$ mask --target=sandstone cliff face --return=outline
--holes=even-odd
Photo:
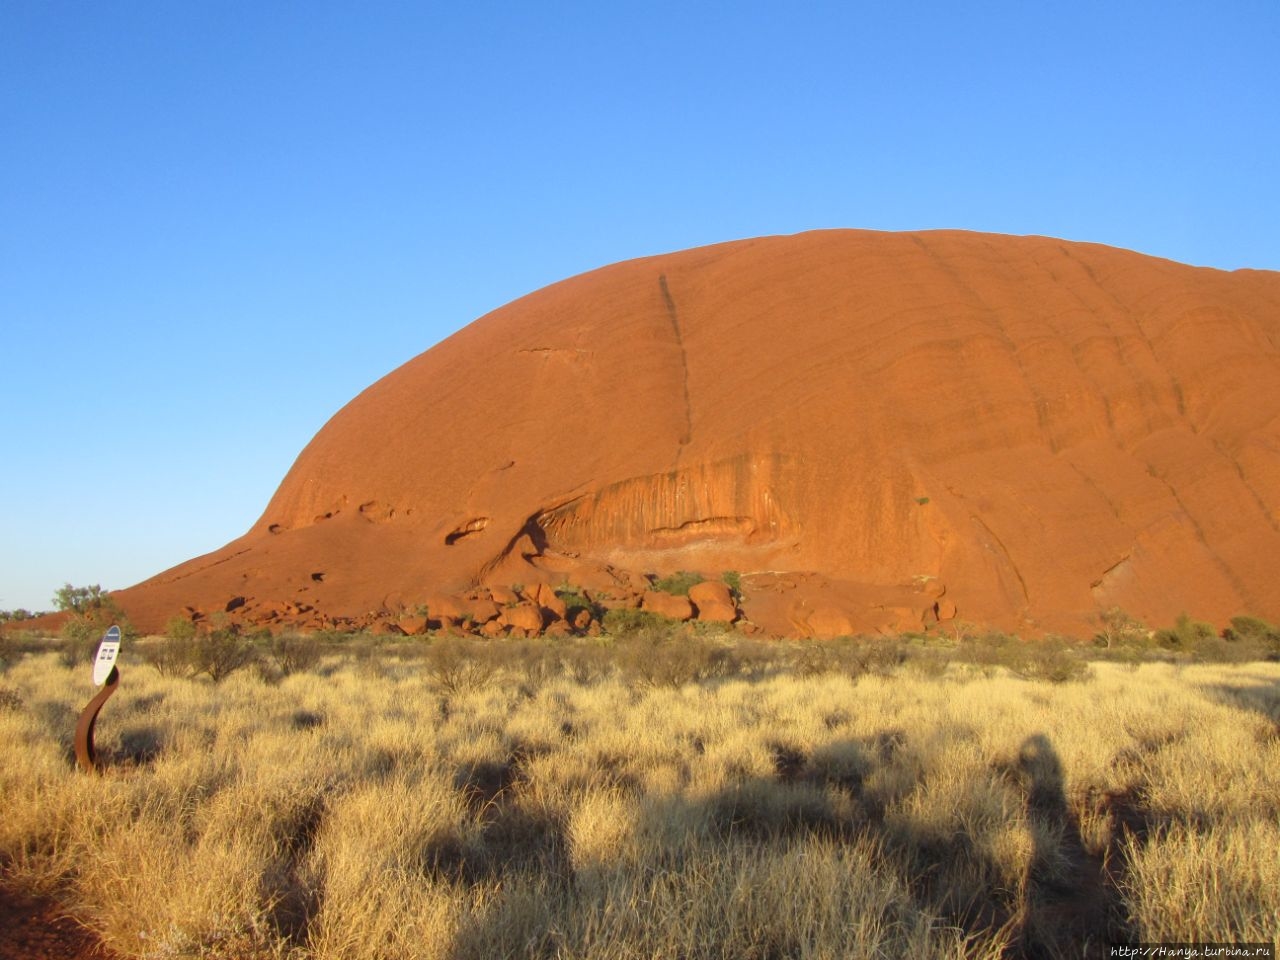
[[[1019,630],[1083,629],[1096,610],[1117,604],[1152,622],[1168,622],[1183,610],[1218,621],[1243,611],[1280,619],[1280,590],[1271,567],[1280,550],[1280,273],[1199,269],[1097,245],[953,232],[903,234],[835,231],[737,242],[617,264],[553,285],[487,315],[371,386],[335,416],[305,448],[254,528],[222,550],[169,571],[118,595],[135,619],[153,628],[184,607],[221,610],[232,597],[267,598],[339,617],[406,610],[428,595],[540,581],[642,592],[644,573],[741,571],[746,616],[776,633],[906,628],[949,618]]]

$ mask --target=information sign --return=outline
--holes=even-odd
[[[112,625],[104,635],[97,650],[93,670],[93,682],[95,686],[101,686],[107,681],[114,667],[118,654],[121,638],[119,627]]]

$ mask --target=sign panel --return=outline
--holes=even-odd
[[[97,686],[104,684],[109,676],[115,664],[120,646],[121,634],[118,626],[112,625],[104,635],[98,648],[94,663],[93,674],[93,683]]]

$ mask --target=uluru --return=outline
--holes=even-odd
[[[253,528],[225,546],[114,595],[139,627],[155,631],[175,614],[237,616],[304,627],[403,616],[424,606],[504,605],[566,583],[629,603],[657,576],[694,570],[713,580],[736,573],[740,620],[781,636],[917,630],[957,621],[1020,632],[1083,632],[1100,611],[1117,606],[1155,626],[1184,613],[1219,622],[1240,613],[1280,619],[1280,272],[1199,268],[1091,243],[950,231],[904,233],[834,230],[732,242],[614,264],[546,287],[482,317],[373,384],[338,412],[302,451]]]

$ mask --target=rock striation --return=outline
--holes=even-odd
[[[679,570],[740,573],[740,600],[706,599],[709,618],[791,635],[920,629],[955,620],[1021,631],[1084,630],[1099,610],[1118,605],[1151,623],[1167,623],[1182,611],[1219,622],[1240,612],[1280,619],[1280,323],[1280,273],[1202,269],[1094,244],[959,232],[826,231],[735,242],[619,263],[549,286],[486,315],[369,387],[332,418],[301,453],[255,526],[236,541],[115,595],[139,625],[154,630],[176,613],[309,627],[381,620],[416,633],[415,609],[437,610],[454,629],[533,632],[567,620],[535,588],[573,584],[612,604],[653,606],[651,577]]]

